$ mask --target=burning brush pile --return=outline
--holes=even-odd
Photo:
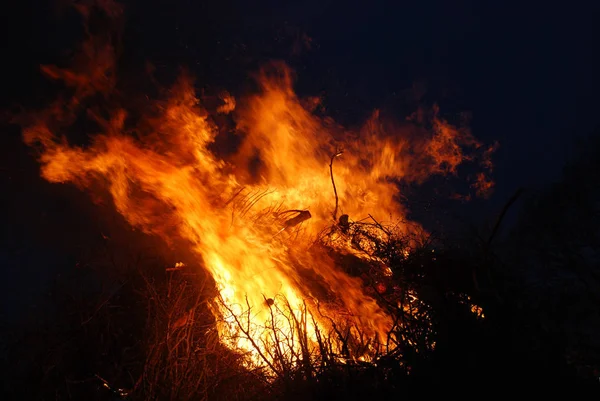
[[[42,66],[42,72],[50,79],[60,82],[65,91],[43,110],[28,115],[23,127],[24,142],[38,150],[42,176],[50,182],[71,184],[93,193],[108,192],[115,208],[132,227],[190,251],[215,282],[208,302],[220,344],[243,357],[243,364],[249,369],[260,367],[264,377],[280,378],[297,367],[333,364],[377,364],[383,357],[400,359],[408,352],[424,353],[435,347],[434,332],[429,320],[429,308],[407,284],[398,279],[396,269],[415,249],[424,248],[429,236],[418,223],[409,221],[399,197],[399,184],[420,184],[433,175],[454,174],[463,161],[478,162],[487,170],[490,151],[474,139],[466,129],[449,125],[435,110],[417,113],[401,124],[386,124],[376,111],[359,130],[348,130],[322,114],[318,99],[302,99],[295,95],[293,73],[284,63],[269,63],[254,75],[258,88],[255,93],[232,96],[224,91],[216,102],[199,98],[191,75],[183,72],[176,82],[133,108],[121,86],[112,32],[88,33],[88,37],[70,66]],[[81,9],[84,18],[95,12],[119,18],[119,8],[106,2]],[[72,145],[68,137],[83,126],[90,140],[82,146]],[[482,173],[472,184],[480,195],[492,186]],[[216,151],[215,142],[231,141],[228,153]],[[225,123],[234,128],[233,139],[223,139]],[[190,312],[176,327],[183,330],[194,317]],[[194,268],[180,263],[174,270],[181,271]]]

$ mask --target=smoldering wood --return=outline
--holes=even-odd
[[[311,213],[307,210],[303,210],[305,211],[299,211],[298,215],[285,221],[284,224],[285,227],[288,228],[296,226],[301,223],[311,218],[312,217]]]
[[[338,224],[343,233],[346,233],[348,230],[350,226],[349,219],[349,215],[345,214],[342,214],[339,219]]]

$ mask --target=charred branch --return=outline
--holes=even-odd
[[[284,224],[285,228],[289,228],[294,227],[303,222],[311,218],[312,216],[308,210],[303,210],[305,211],[298,211],[298,213],[296,216],[289,219],[284,222]]]
[[[335,183],[333,172],[333,162],[335,158],[343,154],[343,152],[339,150],[338,149],[331,157],[329,167],[330,171],[330,175],[333,188],[335,197],[335,207],[332,216],[333,216],[333,220],[335,221],[337,220],[337,216],[339,200]]]
[[[346,233],[348,230],[350,226],[349,220],[349,216],[346,214],[342,214],[339,219],[338,224],[341,229],[343,233]]]

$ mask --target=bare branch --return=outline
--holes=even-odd
[[[337,150],[331,157],[329,166],[331,179],[335,197],[335,208],[333,214],[333,219],[336,223],[337,222],[337,218],[338,206],[339,200],[335,183],[333,173],[333,162],[335,158],[343,154],[343,151],[339,150]]]

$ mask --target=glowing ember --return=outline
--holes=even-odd
[[[23,131],[27,145],[41,144],[42,177],[52,182],[71,182],[83,188],[101,185],[111,193],[116,209],[134,226],[169,242],[186,240],[216,281],[218,295],[213,305],[222,341],[232,348],[247,351],[255,363],[270,362],[277,342],[286,343],[286,352],[314,351],[320,333],[344,322],[356,333],[376,340],[359,355],[365,361],[379,344],[386,346],[393,321],[371,296],[367,295],[362,281],[345,273],[322,248],[313,245],[327,228],[337,227],[328,238],[330,248],[369,260],[343,233],[354,222],[369,216],[378,224],[391,221],[406,221],[404,208],[395,200],[399,181],[422,182],[429,174],[452,173],[465,158],[461,146],[479,146],[472,136],[433,115],[429,132],[411,123],[393,130],[383,124],[376,111],[360,132],[350,132],[315,114],[294,94],[291,71],[283,64],[266,66],[258,75],[259,93],[237,99],[227,94],[216,113],[233,113],[242,142],[233,156],[220,157],[209,149],[219,132],[213,118],[196,97],[190,77],[183,75],[171,89],[169,99],[157,101],[155,111],[140,118],[132,131],[127,109],[103,110],[111,117],[107,120],[92,116],[102,129],[88,147],[71,146],[62,137],[64,128],[72,124],[71,113],[77,113],[97,92],[109,96],[115,84],[114,59],[111,50],[94,39],[86,44],[82,60],[70,70],[43,66],[44,73],[71,86],[73,98],[57,102],[41,113]],[[421,229],[417,224],[396,223],[396,230],[408,234]],[[383,293],[387,288],[380,283],[375,290]],[[170,268],[183,269],[183,263]],[[384,265],[385,275],[392,271]]]

